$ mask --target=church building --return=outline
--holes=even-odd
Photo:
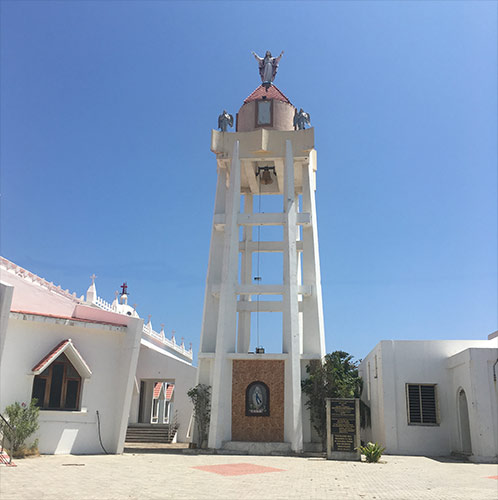
[[[126,285],[120,297],[109,303],[98,297],[94,278],[85,296],[78,297],[0,256],[0,413],[4,414],[5,407],[15,402],[28,403],[35,397],[40,408],[39,421],[40,427],[32,439],[38,438],[40,453],[75,454],[122,453],[126,439],[132,441],[147,441],[152,439],[185,441],[192,414],[192,408],[186,392],[195,384],[196,369],[192,364],[192,349],[165,337],[164,330],[155,332],[149,319],[146,325],[134,308],[127,304]]]

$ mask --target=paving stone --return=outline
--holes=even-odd
[[[384,456],[379,464],[331,461],[315,457],[298,457],[211,455],[197,455],[165,453],[154,452],[135,454],[83,456],[59,455],[17,460],[17,468],[0,467],[0,499],[5,500],[110,500],[217,499],[315,499],[420,500],[497,500],[498,494],[497,465],[460,462],[449,459],[433,459],[425,457]]]

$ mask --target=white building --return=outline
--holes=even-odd
[[[386,453],[410,455],[446,456],[455,453],[467,455],[474,462],[496,462],[498,457],[498,332],[489,336],[489,340],[380,341],[360,364],[360,374],[364,381],[362,399],[371,407],[371,427],[362,430],[362,440],[376,442],[386,447]]]
[[[192,365],[192,350],[164,337],[164,331],[156,333],[149,322],[146,326],[133,308],[127,305],[126,295],[110,304],[98,297],[93,282],[85,296],[79,298],[5,259],[0,257],[0,297],[1,319],[0,342],[0,412],[14,402],[28,402],[35,396],[41,408],[39,420],[40,427],[33,439],[38,437],[40,453],[75,453],[122,453],[129,423],[166,424],[174,420],[179,425],[177,440],[184,441],[191,416],[191,407],[185,392],[195,384],[196,369]],[[153,410],[159,410],[151,389],[158,384],[165,387],[168,396],[162,398],[161,419],[155,417]]]

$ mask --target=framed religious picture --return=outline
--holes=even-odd
[[[248,385],[246,391],[246,416],[270,416],[270,394],[268,386],[264,382],[256,381]]]
[[[265,125],[272,126],[272,101],[266,100],[257,101],[257,110],[256,123],[256,127],[264,126]]]

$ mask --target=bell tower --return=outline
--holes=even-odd
[[[215,448],[303,451],[313,440],[309,415],[303,404],[301,380],[306,377],[305,366],[313,359],[321,359],[325,354],[325,346],[315,199],[317,160],[314,144],[314,128],[306,129],[295,108],[281,91],[270,82],[263,82],[244,102],[237,115],[235,132],[212,130],[211,149],[216,156],[218,178],[217,183],[206,285],[199,359],[198,382],[211,386],[211,418],[207,446]],[[282,351],[271,353],[258,345],[252,353],[250,347],[255,341],[251,334],[255,316],[261,312],[281,313],[282,331],[273,333],[282,337]],[[282,254],[281,282],[273,284],[262,282],[253,264],[256,258],[270,252]],[[270,213],[258,212],[256,201],[267,196],[278,196],[282,201],[281,210]],[[257,236],[258,228],[277,226],[282,228],[282,238],[275,241],[261,241]]]

